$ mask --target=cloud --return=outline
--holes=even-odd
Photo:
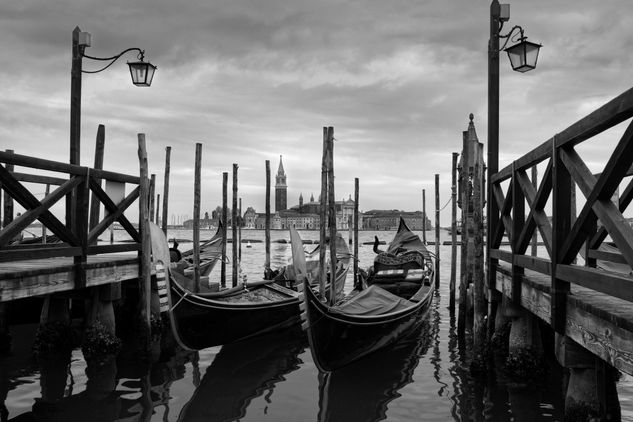
[[[232,172],[232,163],[238,163],[243,207],[264,208],[265,160],[270,160],[273,180],[281,154],[288,177],[290,203],[319,192],[323,126],[335,126],[336,198],[352,195],[354,178],[360,178],[361,208],[420,210],[422,188],[431,199],[435,174],[440,174],[442,199],[450,196],[451,152],[459,151],[471,111],[481,141],[485,143],[487,130],[487,89],[488,1],[393,0],[389,1],[183,0],[98,1],[94,0],[27,0],[0,3],[0,83],[3,87],[0,114],[1,146],[60,161],[68,161],[70,36],[75,25],[93,34],[89,55],[110,56],[132,46],[145,49],[146,57],[159,67],[151,89],[132,87],[125,63],[135,55],[126,56],[103,73],[83,76],[82,109],[82,163],[91,164],[97,124],[106,124],[106,168],[135,175],[138,170],[136,133],[146,133],[150,166],[161,191],[166,146],[172,146],[170,213],[192,215],[194,143],[203,143],[203,210],[210,210],[222,202],[222,172]],[[504,30],[520,23],[530,40],[544,44],[536,71],[525,74],[512,73],[502,53],[500,99],[500,162],[501,168],[631,86],[631,56],[625,53],[632,41],[630,5],[624,0],[597,3],[587,0],[549,2],[538,0],[511,4],[511,18]],[[95,64],[84,59],[85,68],[95,69]]]

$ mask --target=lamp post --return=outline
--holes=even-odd
[[[519,35],[517,43],[505,49],[509,57],[513,70],[521,72],[525,72],[535,68],[540,46],[539,44],[528,42],[523,30],[519,25],[515,26],[506,34],[501,34],[504,22],[508,21],[510,17],[510,4],[499,4],[499,0],[492,0],[490,8],[490,36],[488,50],[488,140],[487,163],[488,168],[487,211],[487,242],[486,251],[488,274],[487,283],[490,290],[494,284],[496,276],[492,263],[497,264],[490,258],[490,241],[492,237],[492,227],[497,227],[499,220],[499,209],[493,197],[490,180],[492,175],[498,172],[499,132],[499,53],[511,40],[515,42],[515,37]],[[502,38],[506,40],[500,49],[500,42]]]
[[[150,87],[156,67],[148,61],[144,61],[144,51],[138,48],[129,48],[114,56],[103,58],[89,56],[85,54],[85,48],[91,46],[91,34],[87,32],[82,32],[78,26],[73,30],[72,37],[72,56],[71,79],[70,135],[70,164],[80,165],[80,137],[82,73],[98,73],[108,68],[118,59],[127,52],[134,51],[138,52],[138,61],[132,62],[128,62],[133,84],[137,86],[145,86]],[[100,69],[93,71],[86,71],[82,69],[82,60],[84,57],[92,60],[109,62],[107,65]]]

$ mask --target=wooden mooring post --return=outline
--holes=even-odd
[[[140,271],[140,289],[139,293],[140,303],[140,313],[141,325],[145,340],[146,351],[150,349],[151,332],[150,317],[151,285],[151,240],[149,224],[149,217],[148,196],[149,190],[148,167],[145,134],[139,132],[138,137],[138,153],[140,172],[139,215],[139,220],[141,232]]]
[[[239,204],[237,221],[238,229],[238,258],[241,266],[242,258],[242,223],[241,225],[242,217],[242,199],[240,196],[239,200]]]
[[[200,213],[201,189],[201,170],[202,148],[202,144],[196,142],[194,172],[194,198],[193,221],[193,250],[194,290],[196,293],[200,291]]]
[[[171,147],[167,145],[166,150],[165,164],[164,179],[163,191],[162,222],[161,226],[163,231],[167,236],[168,216],[168,207],[169,189],[170,167],[170,163]]]
[[[330,305],[334,305],[336,298],[336,270],[337,266],[336,243],[336,236],[337,232],[336,221],[336,216],[334,184],[334,166],[333,162],[334,148],[334,131],[333,127],[328,127],[327,131],[328,147],[327,173],[328,179],[328,218],[330,241],[330,299],[329,301]]]
[[[239,268],[238,249],[238,245],[239,241],[237,231],[237,219],[238,197],[238,164],[234,163],[233,166],[233,179],[232,190],[233,194],[232,199],[232,216],[231,220],[232,232],[232,287],[236,287],[238,283]]]
[[[356,288],[360,287],[360,282],[358,274],[358,266],[359,260],[358,256],[359,252],[358,236],[359,232],[359,220],[358,222],[359,214],[359,179],[355,178],[354,208],[354,214],[353,218],[354,222],[354,242],[353,240],[354,248],[354,287]]]
[[[149,191],[149,217],[151,222],[154,222],[155,199],[155,194],[156,176],[155,174],[151,174],[150,178]]]
[[[440,282],[440,203],[439,180],[439,174],[435,174],[435,256],[435,288],[439,290]]]
[[[227,200],[228,195],[227,191],[228,179],[228,172],[223,172],[223,194],[222,217],[222,222],[224,229],[224,234],[222,242],[222,251],[221,274],[221,288],[226,288],[226,255],[227,235],[228,231]]]
[[[452,168],[451,201],[451,258],[451,265],[449,287],[449,308],[450,312],[454,312],[455,308],[455,298],[456,276],[457,234],[457,223],[456,219],[457,211],[457,187],[456,182],[457,164],[459,153],[453,152],[452,157]]]
[[[426,211],[426,206],[425,189],[423,189],[422,192],[422,209],[423,219],[422,226],[423,242],[425,245],[427,244],[426,233],[427,228],[426,223],[427,218]]]
[[[328,178],[327,166],[328,164],[328,128],[323,126],[323,150],[322,161],[320,207],[320,235],[319,240],[320,244],[319,257],[321,280],[319,284],[319,291],[320,297],[325,298],[325,285],[327,272],[325,243],[326,239],[326,229],[327,223],[326,219],[327,211],[327,200]]]
[[[271,185],[270,160],[266,160],[265,163],[266,178],[265,217],[265,278],[269,280],[269,275],[271,274],[270,261],[270,241],[271,243],[270,234],[270,207]]]

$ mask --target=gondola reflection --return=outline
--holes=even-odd
[[[425,320],[416,330],[389,347],[369,355],[351,364],[332,372],[319,374],[319,409],[318,422],[327,422],[343,421],[350,422],[372,422],[386,419],[389,403],[401,396],[399,391],[413,381],[413,373],[419,362],[420,356],[426,354],[431,343],[429,335],[430,323]]]
[[[301,361],[299,356],[307,346],[307,339],[297,326],[296,329],[280,331],[231,344],[224,345],[204,374],[192,397],[182,410],[178,418],[180,422],[205,421],[233,421],[243,418],[251,401],[266,393],[266,399],[270,401],[271,393],[276,384],[284,380],[286,375],[299,368]]]

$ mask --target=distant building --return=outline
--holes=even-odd
[[[300,194],[299,201],[299,205],[295,205],[289,209],[277,211],[274,215],[271,215],[271,229],[286,229],[293,227],[297,229],[314,230],[320,229],[320,202],[315,202],[313,194],[311,195],[310,202],[305,203],[302,194]],[[349,226],[349,217],[353,216],[354,202],[350,196],[348,200],[337,201],[335,204],[336,220],[337,229],[342,230],[347,230]],[[265,213],[257,213],[252,207],[248,207],[243,219],[246,228],[265,229]],[[362,215],[359,215],[359,228],[362,224]]]
[[[421,211],[409,212],[397,210],[371,210],[363,214],[363,223],[362,228],[365,230],[396,230],[398,226],[400,217],[404,219],[410,229],[419,231],[423,229],[423,214]],[[432,228],[431,222],[427,214],[426,219],[426,229],[429,230]]]

